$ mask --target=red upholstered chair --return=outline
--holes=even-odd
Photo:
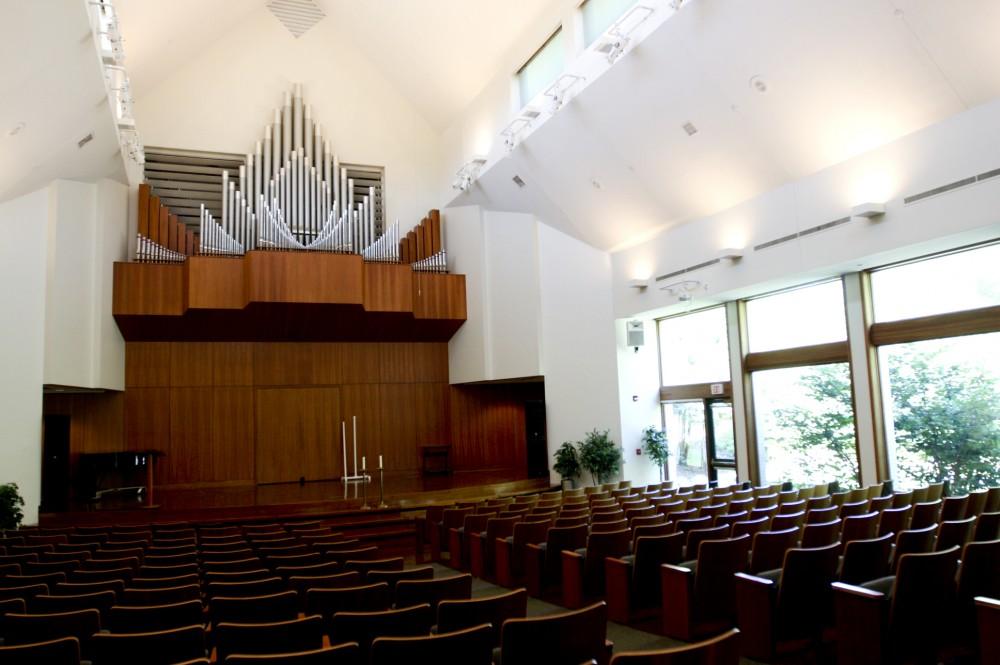
[[[468,574],[462,574],[449,577],[423,580],[401,580],[396,584],[394,592],[395,608],[401,608],[424,604],[429,604],[435,616],[438,604],[443,600],[461,600],[471,598],[472,575]]]
[[[461,508],[451,508],[445,509],[442,513],[441,521],[434,524],[430,530],[431,552],[432,561],[440,561],[442,558],[442,550],[446,549],[448,542],[448,535],[452,528],[458,528],[463,525],[465,517],[474,513],[474,508],[470,506]]]
[[[931,608],[953,608],[956,591],[955,574],[959,557],[959,547],[948,550],[923,554],[908,554],[901,556],[895,578],[886,578],[858,586],[834,583],[837,665],[871,665],[931,661],[948,638],[941,616]]]
[[[741,652],[748,658],[769,662],[807,647],[819,639],[829,614],[823,610],[830,605],[831,583],[836,579],[839,549],[839,543],[818,548],[796,548],[788,550],[781,569],[758,576],[739,573],[735,577],[738,618],[737,623],[741,633]]]
[[[657,650],[625,652],[613,655],[610,665],[738,665],[740,661],[739,630],[734,628],[707,640],[687,645]]]
[[[469,536],[477,537],[484,530],[490,518],[495,517],[496,512],[466,514],[462,526],[448,529],[448,539],[447,543],[449,555],[448,565],[457,570],[468,570],[468,549]]]
[[[388,610],[391,606],[392,600],[392,593],[388,584],[383,582],[356,587],[351,587],[339,589],[312,589],[307,591],[306,598],[306,615],[317,614],[322,616],[327,625],[327,633],[331,630],[333,616],[339,612],[376,612]]]
[[[606,640],[607,620],[606,603],[600,602],[583,609],[538,617],[509,619],[502,628],[501,662],[522,665],[573,665],[593,661],[601,665],[607,665],[614,645]]]
[[[483,579],[495,579],[495,566],[496,552],[495,541],[499,538],[505,539],[512,536],[516,525],[524,519],[524,515],[518,514],[505,517],[499,516],[488,519],[484,530],[473,537],[468,536],[469,554],[469,568],[473,576]]]
[[[748,535],[730,539],[703,541],[699,546],[696,560],[679,566],[661,565],[662,616],[663,633],[670,637],[687,641],[730,628],[735,620],[736,611],[734,573],[746,571],[751,540]]]
[[[92,645],[94,652],[93,665],[133,665],[138,662],[147,665],[166,665],[204,658],[206,654],[205,645],[205,632],[202,626],[198,625],[172,630],[148,633],[126,634],[98,633],[92,637]]]
[[[400,570],[374,570],[369,573],[366,582],[370,584],[383,583],[388,584],[390,590],[394,591],[397,583],[404,580],[429,580],[434,578],[434,568],[431,566],[418,566],[420,567],[407,568]]]
[[[362,663],[368,663],[371,644],[378,637],[412,637],[429,635],[434,616],[429,605],[424,604],[401,609],[376,612],[338,612],[333,616],[330,637],[332,643],[355,642],[360,646]]]

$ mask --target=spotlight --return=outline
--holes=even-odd
[[[627,49],[631,42],[631,33],[642,23],[654,13],[654,8],[639,4],[634,6],[617,20],[606,32],[603,39],[597,42],[596,51],[605,54],[610,64],[614,63]],[[677,4],[675,11],[680,4],[679,0],[674,0]]]
[[[452,188],[463,192],[469,189],[478,176],[480,171],[486,162],[486,157],[475,157],[470,161],[463,165],[456,173],[456,178],[452,184]]]
[[[554,113],[558,111],[566,101],[567,94],[576,86],[584,81],[584,77],[571,74],[563,74],[543,93],[548,97],[552,99],[551,112]]]

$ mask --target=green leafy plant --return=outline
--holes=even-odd
[[[643,429],[642,436],[643,451],[658,465],[660,481],[662,482],[664,478],[664,473],[663,468],[669,458],[669,449],[665,432],[652,426]]]
[[[600,431],[595,429],[585,435],[584,440],[579,444],[580,462],[582,468],[591,474],[596,485],[606,482],[618,472],[621,466],[622,456],[620,448],[610,438],[608,430]]]
[[[573,442],[566,441],[562,443],[555,453],[555,463],[552,468],[561,476],[564,481],[578,477],[580,472],[580,461],[577,449]]]
[[[18,486],[14,483],[0,485],[0,529],[15,529],[19,527],[23,518],[23,513],[20,507],[24,506],[24,500],[19,492]]]

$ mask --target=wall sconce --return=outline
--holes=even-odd
[[[851,216],[856,217],[865,218],[869,220],[874,220],[882,217],[885,213],[885,203],[867,202],[854,206],[851,210]]]
[[[744,248],[725,248],[719,251],[718,258],[721,260],[733,263],[740,261],[743,257]]]
[[[627,282],[628,287],[636,289],[640,292],[644,292],[648,288],[649,284],[649,279],[632,279]]]

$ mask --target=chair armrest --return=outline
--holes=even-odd
[[[631,588],[632,566],[629,562],[617,558],[609,557],[605,559],[606,597],[608,608],[608,620],[619,623],[627,624],[631,615]]]
[[[584,594],[584,567],[585,557],[575,552],[564,549],[561,553],[562,569],[562,589],[563,605],[570,609],[577,609],[583,606]]]
[[[598,660],[598,665],[608,665],[611,659],[614,647],[613,641],[605,639],[605,648],[601,654],[601,656]]]
[[[415,543],[415,563],[419,564],[424,562],[424,551],[427,538],[427,533],[429,529],[428,520],[424,517],[419,517],[414,519]]]
[[[524,558],[525,580],[529,595],[537,597],[541,595],[542,587],[542,571],[544,563],[545,550],[534,544],[530,543],[525,546]]]
[[[462,570],[463,565],[462,556],[462,536],[465,535],[456,528],[449,528],[448,540],[449,560],[448,565],[457,570]]]
[[[883,662],[883,654],[888,655],[886,648],[888,598],[884,594],[857,586],[837,582],[832,584],[834,597],[834,608],[836,632],[836,652],[838,665],[876,665]]]
[[[497,538],[494,543],[495,551],[494,568],[497,585],[512,589],[514,585],[514,578],[512,568],[513,545],[505,539]]]
[[[669,637],[689,642],[693,640],[693,592],[694,574],[692,570],[679,566],[667,564],[662,564],[660,568],[662,603],[662,621],[663,633]]]
[[[740,640],[741,652],[749,658],[766,661],[773,660],[775,636],[774,629],[774,618],[776,606],[777,585],[771,580],[744,573],[735,573],[735,582],[737,617],[737,625],[740,631]]]
[[[467,534],[468,566],[469,570],[474,577],[484,579],[485,572],[484,549],[486,542],[481,533],[475,533],[471,534]]]

